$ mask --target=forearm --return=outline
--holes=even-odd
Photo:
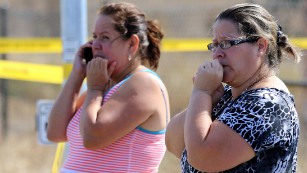
[[[194,155],[198,155],[199,149],[203,148],[203,144],[208,134],[210,126],[212,122],[211,118],[212,104],[212,99],[210,95],[209,95],[205,92],[201,90],[197,89],[194,88],[191,96],[184,126],[184,139],[186,148],[190,154]]]
[[[165,143],[168,150],[170,152],[180,159],[183,151],[185,147],[184,140],[184,126],[186,114],[186,110],[184,110],[173,117],[167,127],[166,133],[165,136]]]
[[[48,132],[47,130],[49,140],[57,142],[64,141],[66,141],[66,128],[68,123],[73,115],[76,111],[76,107],[80,89],[83,81],[84,77],[80,76],[78,76],[78,74],[71,73],[64,86],[63,87],[61,92],[55,102],[50,114],[48,124]]]
[[[98,127],[97,122],[97,118],[99,110],[100,110],[103,97],[103,91],[97,90],[88,90],[86,98],[84,104],[84,108],[81,114],[80,123],[80,131],[83,138],[84,143],[85,147],[91,145],[87,142],[92,141],[96,141],[92,139],[95,138],[97,132],[96,127]]]

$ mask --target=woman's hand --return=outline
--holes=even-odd
[[[201,90],[205,91],[208,94],[212,96],[218,93],[219,96],[220,94],[222,89],[221,86],[223,84],[221,84],[223,76],[223,69],[222,65],[217,61],[219,60],[214,60],[210,62],[206,62],[199,67],[197,72],[194,78],[194,87]]]
[[[74,73],[80,74],[80,76],[85,77],[86,75],[86,64],[84,58],[84,48],[89,47],[91,48],[92,46],[92,41],[90,41],[80,47],[75,57],[72,72],[73,70],[73,74]]]
[[[97,57],[98,58],[94,58],[89,62],[88,62],[86,70],[87,82],[88,89],[90,89],[104,91],[104,90],[108,84],[111,76],[115,68],[116,64],[116,62],[111,63],[108,67],[108,60],[103,58]]]

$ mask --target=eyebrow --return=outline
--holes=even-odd
[[[100,32],[97,34],[93,32],[92,34],[95,35],[100,35],[109,34],[111,33],[107,31],[104,31]]]
[[[236,36],[229,34],[231,35],[227,35],[224,34],[224,35],[217,38],[224,40],[225,39],[237,39],[243,37],[241,36]],[[219,39],[215,38],[211,40],[213,41],[213,42],[218,40]]]

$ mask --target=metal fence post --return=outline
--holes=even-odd
[[[87,23],[87,0],[61,0],[61,37],[63,45],[63,53],[62,55],[64,63],[63,67],[64,69],[64,82],[65,82],[72,68],[72,63],[74,60],[75,55],[79,47],[86,42],[88,34]],[[70,146],[66,146],[65,143],[58,143],[56,153],[52,170],[53,173],[57,173],[58,172],[65,157],[65,148]]]
[[[0,142],[6,138],[7,137],[8,129],[8,109],[7,111],[8,105],[8,83],[7,79],[1,79],[0,81],[1,99],[1,109],[0,107],[1,113],[0,132]],[[1,7],[0,8],[0,13],[1,29],[0,33],[1,37],[6,37],[7,35],[7,10],[8,10],[7,6],[3,6]],[[7,55],[2,53],[0,58],[1,60],[5,60],[7,59]]]

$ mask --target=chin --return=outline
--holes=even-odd
[[[231,86],[232,80],[228,79],[230,78],[226,79],[228,78],[223,78],[222,82],[226,84]]]
[[[227,79],[227,76],[224,74],[223,77],[222,81],[223,83],[227,83],[231,80]]]
[[[222,82],[228,84],[230,84],[228,83],[234,80],[234,75],[230,75],[234,73],[228,73],[230,72],[226,73],[224,70]]]

